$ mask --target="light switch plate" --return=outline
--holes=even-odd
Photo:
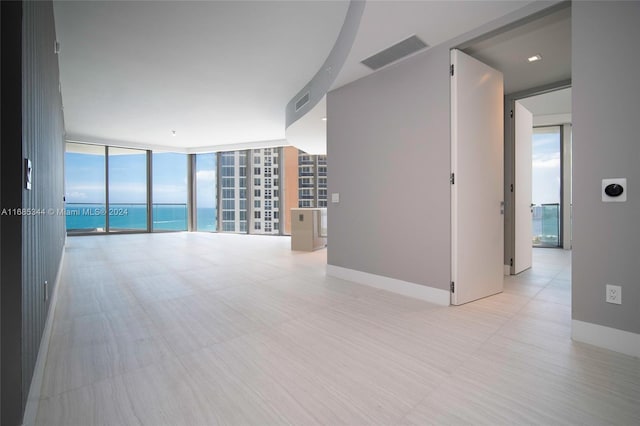
[[[30,159],[25,158],[24,161],[24,188],[27,190],[31,190],[32,186],[32,163]]]
[[[334,203],[339,203],[340,194],[338,193],[332,193],[331,196],[331,202]]]
[[[602,201],[605,202],[627,202],[627,178],[611,178],[609,179],[602,179],[602,189],[601,187]],[[623,187],[623,192],[619,196],[615,197],[610,196],[605,193],[605,188],[612,184],[617,184]]]

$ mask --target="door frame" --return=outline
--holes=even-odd
[[[515,186],[515,121],[513,116],[515,115],[515,102],[522,99],[563,89],[569,88],[573,85],[571,79],[567,79],[541,86],[505,95],[504,108],[504,184],[505,215],[504,226],[504,261],[505,275],[514,274],[513,260],[515,253],[515,192],[517,189]],[[561,179],[561,203],[564,198],[562,177]],[[561,130],[561,152],[562,150],[562,143],[563,133]],[[563,234],[562,230],[563,224],[561,223],[560,234]],[[561,167],[561,176],[565,173]]]
[[[558,235],[558,245],[540,245],[536,248],[564,248],[565,208],[564,196],[565,194],[564,182],[565,182],[564,176],[565,168],[565,124],[545,124],[541,125],[533,126],[534,134],[536,129],[553,128],[558,128],[559,138],[560,171],[559,194],[559,212]],[[545,204],[541,204],[543,207]]]

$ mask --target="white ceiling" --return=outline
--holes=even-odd
[[[523,7],[532,1],[517,0],[505,1],[384,1],[370,0],[366,4],[358,32],[351,51],[342,69],[332,87],[334,89],[370,74],[371,70],[362,64],[361,61],[415,34],[431,47],[449,40]]]
[[[360,62],[365,59],[415,34],[431,47],[447,41],[525,6],[529,1],[514,0],[510,1],[389,1],[369,0],[366,4],[357,35],[350,52],[331,89],[335,89],[373,73],[370,69]],[[311,111],[291,125],[287,130],[286,135],[288,141],[306,151],[315,154],[326,154],[326,123],[318,123],[318,117],[326,117],[326,106],[322,101]]]
[[[571,101],[572,91],[570,87],[565,89],[559,90],[522,99],[518,101],[535,116],[546,115],[550,115],[571,114],[572,110],[572,103]]]
[[[54,3],[57,37],[61,43],[60,64],[65,123],[68,139],[92,142],[106,142],[115,144],[174,147],[181,149],[279,140],[282,145],[285,134],[285,105],[317,71],[333,46],[346,15],[348,1],[307,1],[285,2],[263,1],[215,1],[211,2],[153,1],[131,2],[72,1]]]
[[[504,73],[505,94],[509,94],[556,82],[571,79],[571,10],[569,6],[560,10],[475,44],[463,51]],[[529,63],[527,58],[539,54],[543,57],[540,61]]]
[[[62,91],[68,140],[195,151],[230,149],[240,147],[285,145],[285,105],[317,72],[334,44],[346,14],[349,1],[262,1],[72,2],[55,1],[56,32],[62,46],[60,61]],[[370,1],[366,5],[353,47],[332,88],[336,88],[372,73],[360,61],[415,33],[432,47],[525,6],[529,1]],[[310,124],[305,128],[314,129],[327,127]]]

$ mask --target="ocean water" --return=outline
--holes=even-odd
[[[533,206],[532,222],[533,246],[556,246],[559,244],[560,222],[560,214],[559,205],[555,204],[550,205]]]
[[[105,230],[107,212],[109,216],[109,226],[111,231],[126,230],[146,230],[147,214],[147,207],[143,204],[111,204],[108,213],[104,204],[74,204],[68,203],[66,207],[66,222],[68,231],[101,232]],[[185,204],[153,204],[153,230],[178,231],[187,231],[187,209]],[[197,208],[197,230],[202,231],[216,231],[216,208]]]

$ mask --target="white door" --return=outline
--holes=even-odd
[[[451,158],[452,180],[451,191],[452,225],[452,285],[451,303],[457,305],[495,294],[503,291],[504,258],[503,199],[503,76],[500,72],[458,50],[451,50],[453,73],[451,80]]]
[[[515,214],[515,248],[513,265],[511,273],[516,274],[532,267],[532,208],[531,204],[532,198],[532,148],[533,120],[532,113],[519,102],[515,102],[515,178],[514,192]]]

